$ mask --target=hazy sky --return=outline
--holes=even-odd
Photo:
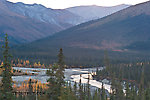
[[[29,4],[36,3],[45,5],[47,7],[57,9],[61,9],[75,6],[86,5],[92,5],[107,6],[112,6],[122,4],[132,4],[132,5],[147,1],[150,1],[148,0],[9,0],[7,1],[18,2],[23,2]]]

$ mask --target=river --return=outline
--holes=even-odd
[[[94,87],[99,88],[101,88],[102,84],[103,83],[92,79],[92,76],[89,74],[87,73],[96,72],[96,68],[88,68],[82,69],[76,68],[72,68],[70,69],[65,69],[65,79],[66,81],[70,81],[79,83],[80,77],[80,73],[81,75],[81,83],[86,84],[88,80],[87,77],[88,79],[88,75],[90,75],[90,80],[89,84]],[[14,76],[12,77],[13,81],[14,81],[19,84],[20,84],[24,81],[30,79],[28,78],[35,79],[41,81],[41,83],[46,83],[48,78],[50,78],[46,75],[46,71],[49,69],[37,68],[29,68],[17,67],[13,67],[13,69],[20,70],[24,71],[22,72],[32,73],[36,73],[39,75],[31,76]],[[104,84],[105,89],[109,91],[107,92],[110,92],[110,87],[112,87],[108,84]],[[100,70],[102,70],[102,67],[99,67]]]

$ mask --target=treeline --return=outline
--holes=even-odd
[[[65,48],[65,47],[63,48],[65,56],[65,61],[67,65],[82,66],[96,66],[103,65],[102,59],[103,61],[104,52],[103,50],[99,50],[83,48]],[[58,47],[57,49],[54,47],[45,47],[43,48],[39,46],[39,48],[38,49],[32,48],[28,49],[28,47],[18,46],[14,47],[13,46],[10,50],[12,54],[14,59],[18,58],[21,59],[26,60],[30,59],[31,62],[36,62],[40,61],[40,62],[45,64],[47,65],[55,63],[57,60],[57,53]],[[115,51],[109,51],[109,55],[111,60],[111,63],[115,64],[120,63],[127,63],[139,61],[149,61],[150,59],[150,53],[148,52],[134,52],[127,51],[123,52]],[[34,49],[34,51],[30,51],[33,49]]]
[[[35,90],[32,86],[36,83],[33,83],[32,79],[29,79],[28,84],[29,85],[23,85],[23,87],[25,86],[29,87],[27,91],[18,91],[14,89],[16,88],[12,86],[13,82],[12,81],[11,64],[10,65],[11,60],[10,58],[8,42],[7,36],[6,34],[4,50],[3,54],[4,58],[2,67],[3,69],[2,76],[2,80],[0,86],[0,100],[37,100],[35,99],[42,100],[72,100],[70,99],[77,100],[106,100],[107,98],[107,96],[105,96],[104,88],[101,89],[103,90],[96,90],[94,95],[92,97],[89,83],[90,81],[88,77],[88,81],[87,85],[85,85],[81,84],[81,77],[78,85],[75,81],[74,86],[69,82],[65,82],[64,77],[65,64],[64,59],[63,51],[61,48],[58,55],[58,61],[48,70],[46,74],[50,77],[49,78],[47,81],[47,87],[45,90],[41,89],[40,90],[40,86]]]
[[[117,79],[121,78],[122,80],[131,82],[138,85],[139,83],[140,85],[141,77],[145,78],[144,79],[144,86],[147,87],[148,87],[148,86],[150,82],[150,77],[149,73],[150,69],[150,62],[136,62],[138,63],[122,64],[114,64],[109,67],[109,69],[111,72],[112,73],[113,73],[115,78]],[[98,80],[100,80],[106,78],[110,78],[109,73],[108,75],[108,70],[106,69],[102,70],[100,70],[97,72],[97,76],[94,77]],[[142,71],[144,75],[143,77],[142,75]]]
[[[89,77],[88,76],[88,80],[87,84],[81,84],[82,82],[81,77],[78,85],[76,82],[72,86],[71,82],[65,82],[64,69],[65,71],[65,63],[64,58],[63,49],[59,49],[59,53],[57,56],[58,59],[56,63],[52,65],[52,67],[45,73],[50,77],[47,81],[47,89],[43,90],[38,89],[34,90],[33,89],[33,83],[32,79],[29,80],[28,85],[28,89],[24,94],[24,91],[15,91],[12,85],[13,84],[12,80],[11,65],[11,57],[9,53],[9,49],[7,36],[6,34],[5,41],[4,51],[3,53],[2,78],[0,86],[0,100],[37,100],[35,99],[42,100],[150,100],[150,89],[148,72],[149,68],[148,69],[149,63],[124,64],[118,64],[112,65],[109,60],[107,52],[105,52],[104,61],[105,67],[106,68],[101,71],[97,70],[97,75],[95,76],[97,80],[102,79],[107,79],[111,82],[111,86],[109,94],[105,88],[103,82],[101,88],[102,89],[96,89],[93,93],[93,90],[91,89]]]
[[[110,100],[150,100],[150,78],[149,74],[150,68],[150,62],[141,62],[125,64],[126,63],[116,64],[111,64],[107,52],[105,52],[104,61],[105,65],[103,70],[98,70],[98,68],[96,72],[97,74],[93,76],[96,80],[103,81],[101,80],[105,79],[109,80],[111,87],[111,91],[112,91],[110,95]]]

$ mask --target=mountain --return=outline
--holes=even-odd
[[[20,2],[16,3],[14,3],[4,0],[0,0],[0,40],[2,41],[4,36],[3,35],[4,33],[8,33],[11,45],[26,43],[32,42],[32,41],[46,37],[54,34],[55,33],[60,31],[71,27],[86,21],[92,20],[84,18],[65,9],[55,9],[47,8],[42,5],[38,4],[25,4]]]
[[[112,52],[123,53],[132,53],[136,51],[140,51],[142,50],[146,51],[150,50],[150,45],[149,47],[150,39],[150,1],[136,5],[130,7],[113,14],[103,18],[85,23],[79,25],[60,32],[59,32],[52,36],[33,42],[30,44],[25,45],[17,47],[17,50],[22,52],[21,54],[30,56],[35,54],[38,56],[46,56],[46,58],[49,54],[49,57],[54,58],[56,54],[57,56],[57,52],[56,50],[62,47],[64,49],[66,57],[72,57],[76,58],[80,63],[81,59],[86,59],[94,59],[100,57],[99,52],[106,49],[112,51]],[[139,58],[139,54],[135,54],[135,58]],[[112,58],[114,58],[114,55],[112,55]],[[138,52],[141,53],[145,53],[143,52]],[[116,60],[116,55],[115,58]],[[134,56],[129,56],[132,57]]]
[[[128,7],[131,5],[120,5],[112,7],[108,7],[92,6],[83,6],[73,7],[65,9],[56,9],[46,8],[45,6],[38,4],[25,4],[20,2],[16,3],[7,2],[6,5],[9,6],[9,10],[13,11],[14,12],[22,15],[25,16],[42,21],[42,22],[46,22],[57,25],[62,28],[65,29],[82,23],[88,21],[106,16],[123,9]],[[84,11],[84,15],[83,13]]]
[[[150,38],[150,30],[149,28],[150,24],[149,20],[150,16],[150,11],[145,9],[149,9],[150,2],[146,2],[146,3],[139,4],[120,11],[109,16],[105,17],[101,19],[96,20],[85,23],[79,25],[60,32],[50,37],[39,40],[42,45],[42,43],[44,44],[48,43],[48,45],[58,44],[58,45],[70,47],[88,48],[95,49],[104,49],[119,50],[123,50],[127,46],[136,42],[144,41],[148,41]]]
[[[44,22],[56,25],[64,29],[68,28],[69,27],[76,25],[82,22],[83,18],[79,16],[68,11],[64,9],[55,9],[47,8],[44,6],[40,4],[25,4],[20,2],[16,3],[6,2],[5,4],[9,7],[9,11],[10,9],[11,11],[22,15],[30,18],[38,20]]]
[[[106,16],[111,15],[111,14],[121,10],[129,7],[130,6],[132,5],[128,5],[123,4],[119,5],[110,7],[96,6],[97,5],[87,6],[80,6],[68,8],[65,10],[67,10],[77,15],[83,17],[86,21],[87,19],[87,21],[96,19],[101,18]]]
[[[3,34],[6,33],[9,35],[10,44],[13,45],[17,44],[22,43],[30,42],[41,38],[44,37],[51,35],[54,33],[59,31],[63,29],[62,28],[53,24],[42,22],[41,21],[32,19],[22,15],[16,13],[11,11],[7,5],[7,1],[3,0],[0,0],[0,30],[1,42],[2,40]]]

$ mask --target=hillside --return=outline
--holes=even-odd
[[[113,13],[126,8],[130,6],[131,5],[118,5],[113,7],[109,7],[91,6],[81,6],[73,7],[65,9],[56,9],[46,8],[45,6],[38,4],[25,4],[20,2],[16,3],[7,2],[6,5],[9,6],[9,9],[14,12],[22,15],[25,16],[42,21],[42,22],[46,22],[57,25],[65,29],[69,27],[74,26],[81,23],[89,21],[94,19],[101,18],[105,16],[109,15]]]
[[[17,47],[18,51],[21,51],[23,55],[29,56],[36,54],[36,56],[40,55],[41,57],[44,56],[48,56],[52,58],[54,58],[59,48],[64,48],[66,52],[65,53],[67,57],[77,57],[73,59],[78,59],[80,63],[81,59],[93,59],[101,57],[100,53],[102,54],[105,49],[109,50],[113,54],[113,52],[120,54],[120,58],[121,57],[121,53],[125,58],[125,54],[127,57],[127,53],[131,55],[133,54],[134,55],[133,51],[145,50],[146,51],[150,50],[149,46],[150,32],[150,11],[148,10],[150,7],[150,2],[144,2],[146,3],[139,4],[128,8],[101,19],[96,20],[85,23],[60,32],[50,37],[39,40],[36,41],[30,44],[25,45]],[[135,58],[141,54],[143,53],[141,51],[140,54],[135,54]],[[114,55],[112,55],[112,59],[113,57]],[[134,56],[129,56],[132,57]]]
[[[46,8],[45,6],[38,4],[25,4],[20,2],[16,3],[6,2],[4,3],[8,6],[9,10],[16,13],[33,19],[39,20],[39,21],[48,23],[53,24],[62,28],[65,29],[72,26],[76,25],[80,23],[84,20],[83,18],[64,9],[56,9]]]
[[[84,18],[65,9],[55,9],[47,8],[42,5],[38,4],[25,4],[20,2],[16,3],[13,3],[5,0],[1,0],[0,3],[0,35],[1,35],[5,34],[3,33],[8,33],[10,40],[11,45],[21,44],[24,43],[28,43],[33,41],[39,39],[52,35],[55,33],[68,28],[74,26],[83,22],[91,20],[92,19],[88,19]],[[4,38],[1,36],[1,40]],[[80,8],[79,6],[79,8],[78,11]],[[122,8],[121,6],[120,9]]]
[[[57,26],[53,24],[43,22],[29,18],[19,14],[13,12],[9,10],[9,8],[5,3],[7,2],[4,0],[0,0],[0,35],[7,33],[9,36],[10,40],[10,44],[12,45],[22,43],[30,42],[43,37],[51,35],[54,33],[59,31],[63,29],[62,28]]]

